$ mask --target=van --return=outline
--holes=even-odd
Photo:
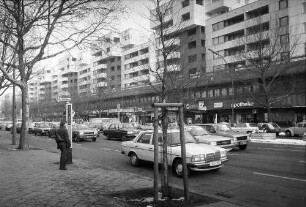
[[[90,118],[89,125],[92,127],[98,128],[101,131],[103,131],[103,129],[107,128],[111,123],[120,122],[118,118],[92,118],[91,120]]]

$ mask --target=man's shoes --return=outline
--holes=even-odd
[[[66,168],[59,168],[59,170],[69,170]]]

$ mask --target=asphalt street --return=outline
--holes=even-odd
[[[295,145],[251,142],[246,150],[232,150],[228,155],[229,161],[220,171],[192,173],[189,178],[190,190],[194,192],[202,193],[214,196],[220,196],[230,200],[234,200],[243,205],[248,206],[277,206],[281,207],[292,206],[305,206],[306,202],[305,189],[306,191],[305,152],[305,145]],[[149,178],[153,178],[153,165],[150,163],[144,163],[140,168],[135,168],[131,166],[127,157],[123,156],[120,152],[120,140],[107,140],[101,134],[97,142],[85,141],[78,143],[73,143],[73,158],[84,160],[103,166],[108,166],[122,172],[126,172],[138,174]],[[44,136],[38,136],[30,135],[30,144],[48,151],[58,153],[54,140]],[[182,179],[170,175],[170,184],[179,187],[183,187]]]

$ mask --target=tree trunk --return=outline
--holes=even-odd
[[[272,122],[271,117],[271,107],[269,103],[267,106],[267,117],[268,115],[267,119],[268,117],[268,122]]]
[[[29,115],[29,107],[28,88],[26,82],[21,89],[22,93],[22,124],[20,136],[20,140],[18,149],[23,150],[29,150],[29,142],[27,134],[28,125]]]

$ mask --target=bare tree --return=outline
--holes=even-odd
[[[33,68],[39,61],[54,57],[66,51],[77,47],[81,48],[88,45],[96,40],[102,35],[104,31],[112,29],[111,25],[116,19],[118,12],[121,12],[123,8],[119,0],[108,1],[106,0],[97,1],[85,0],[60,1],[54,0],[46,0],[38,1],[32,0],[22,1],[15,1],[3,0],[0,4],[1,21],[5,13],[8,17],[9,21],[3,23],[0,33],[5,35],[0,37],[0,42],[2,46],[6,46],[6,51],[11,57],[15,57],[15,62],[3,61],[0,65],[0,69],[6,79],[20,87],[22,94],[22,130],[18,149],[27,150],[29,147],[26,130],[29,117],[29,102],[27,81],[30,79],[33,72]],[[18,71],[20,78],[13,78],[5,69],[9,66]],[[8,35],[9,42],[2,38]]]
[[[289,35],[291,34],[295,34],[296,28],[288,26],[288,19],[280,20],[284,22],[272,21],[263,22],[261,17],[257,17],[248,25],[247,25],[245,30],[237,33],[237,38],[235,47],[224,51],[223,58],[227,56],[231,56],[232,63],[225,62],[228,69],[235,72],[235,78],[245,84],[248,88],[250,93],[253,97],[254,101],[266,108],[269,122],[271,121],[271,108],[275,103],[279,102],[290,95],[295,90],[295,83],[288,87],[283,87],[281,83],[283,77],[290,78],[290,70],[299,65],[300,61],[296,54],[296,50],[300,40],[299,35]],[[223,56],[219,51],[217,55]]]
[[[154,48],[156,55],[155,65],[148,63],[142,65],[142,71],[148,71],[148,77],[144,80],[144,84],[151,86],[159,97],[159,102],[165,103],[176,102],[186,103],[191,92],[191,88],[196,87],[199,82],[200,72],[199,67],[192,71],[190,62],[201,62],[197,60],[198,53],[191,57],[188,54],[188,49],[197,48],[196,42],[200,39],[194,39],[196,33],[200,31],[200,27],[189,29],[186,23],[179,13],[180,11],[177,6],[177,2],[173,0],[168,1],[160,0],[151,0],[150,11],[150,17],[148,17],[154,27],[153,39],[150,42],[150,47]],[[168,174],[168,161],[167,156],[170,154],[167,151],[168,137],[167,139],[168,119],[168,111],[166,107],[162,107],[161,116],[160,116],[162,132],[163,136],[162,157],[163,172],[162,177],[162,193],[164,197],[171,197]],[[203,53],[205,51],[203,42]],[[151,80],[153,75],[155,80]]]

